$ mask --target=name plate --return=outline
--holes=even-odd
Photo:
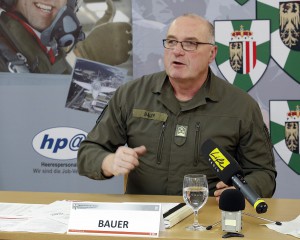
[[[73,202],[71,208],[68,229],[67,233],[70,234],[103,235],[134,236],[158,237],[160,228],[161,218],[161,204],[157,203],[116,203],[84,202]]]

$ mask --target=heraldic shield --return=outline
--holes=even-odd
[[[267,68],[270,58],[271,49],[270,42],[270,24],[269,20],[235,20],[231,21],[215,21],[215,40],[218,47],[218,53],[216,57],[216,63],[219,69],[226,80],[244,90],[248,91],[260,80]]]
[[[300,155],[299,151],[300,145],[299,141],[300,117],[300,100],[292,100],[290,101],[270,101],[270,130],[271,138],[274,148],[282,160],[294,171],[300,176]]]
[[[274,60],[288,75],[299,83],[300,83],[300,73],[299,69],[300,53],[300,1],[282,0],[256,0],[256,7],[257,19],[270,19],[271,29],[271,42],[272,46],[271,51],[271,55]]]

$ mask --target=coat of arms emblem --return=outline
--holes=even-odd
[[[300,143],[299,139],[300,133],[299,131],[300,127],[300,101],[290,100],[292,101],[270,101],[270,127],[271,137],[274,148],[278,154],[287,165],[298,174],[300,175]]]
[[[300,72],[298,68],[299,63],[300,59],[300,1],[282,0],[257,0],[257,19],[270,19],[271,23],[271,40],[272,44],[271,55],[275,62],[291,77],[295,80],[300,83]]]
[[[216,62],[219,69],[226,80],[246,91],[248,91],[255,85],[265,72],[270,59],[270,31],[269,27],[270,25],[269,20],[236,20],[232,21],[215,21],[215,38],[218,49],[218,53],[216,57]]]
[[[248,30],[244,30],[242,24],[239,31],[234,31],[231,35],[231,40],[233,40],[229,42],[230,62],[231,68],[238,73],[243,74],[247,74],[254,69],[254,68],[256,64],[256,57],[257,51],[256,46],[256,42],[253,37],[253,32],[252,32]]]

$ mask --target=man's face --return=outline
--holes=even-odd
[[[191,80],[202,78],[206,76],[208,69],[208,65],[214,60],[217,50],[216,46],[208,45],[199,45],[195,51],[187,51],[183,50],[181,45],[179,42],[174,49],[164,49],[164,60],[165,68],[167,73],[171,79],[184,80],[188,79]],[[167,38],[172,39],[179,41],[209,42],[208,28],[207,24],[202,20],[197,18],[185,17],[180,17],[172,23],[168,31]]]
[[[27,20],[30,25],[34,28],[39,31],[42,31],[48,27],[49,27],[58,12],[67,2],[67,0],[18,0],[17,3],[16,10],[22,14]]]

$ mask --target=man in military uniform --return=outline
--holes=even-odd
[[[206,158],[200,150],[202,145],[207,139],[211,139],[232,155],[238,162],[242,168],[247,182],[261,197],[271,197],[275,190],[276,184],[275,179],[277,174],[275,169],[274,158],[267,128],[264,124],[259,106],[254,99],[242,90],[215,76],[208,65],[213,62],[217,53],[217,47],[214,43],[214,27],[208,21],[195,14],[188,14],[177,18],[171,24],[168,30],[166,39],[162,40],[165,48],[164,57],[165,71],[145,76],[122,85],[116,92],[99,118],[95,126],[81,144],[78,154],[78,168],[79,174],[95,179],[108,179],[114,176],[128,174],[126,193],[133,194],[152,194],[181,195],[183,178],[185,174],[196,173],[203,173],[207,175],[210,194],[218,199],[222,192],[229,187],[218,180],[216,174],[212,171]]]

